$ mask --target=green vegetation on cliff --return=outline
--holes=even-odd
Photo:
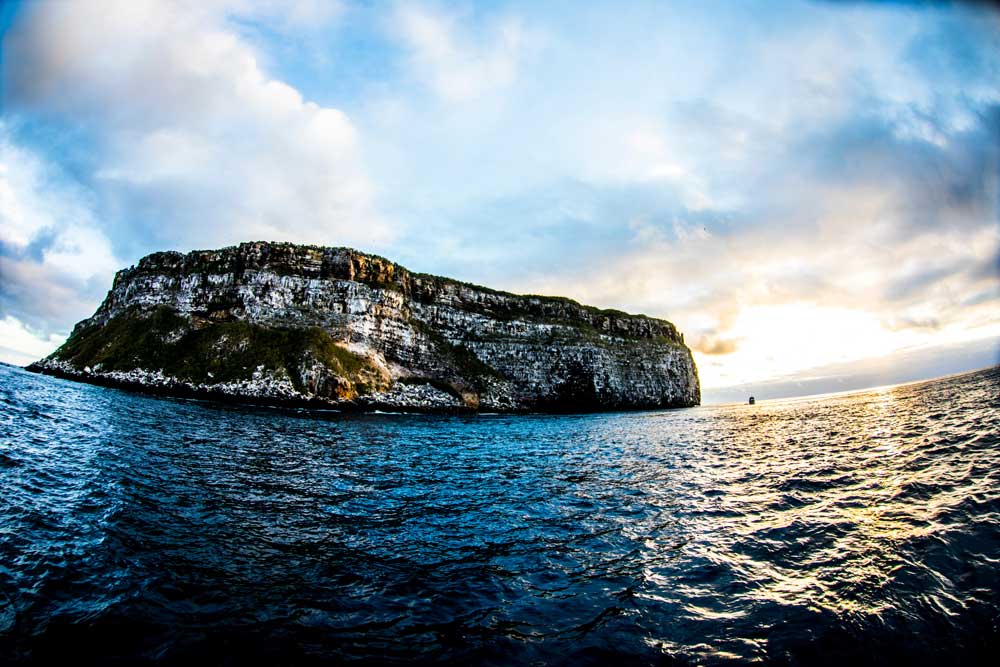
[[[331,392],[344,397],[384,389],[389,382],[371,362],[338,344],[320,327],[294,328],[265,327],[239,320],[220,322],[198,322],[162,305],[148,313],[132,310],[111,319],[103,326],[89,326],[76,331],[52,357],[80,368],[88,366],[103,371],[128,371],[133,369],[160,370],[166,375],[194,383],[220,383],[251,379],[258,369],[287,376],[296,390],[303,391],[308,381],[303,372],[303,365],[319,364],[347,382]]]

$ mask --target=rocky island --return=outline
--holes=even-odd
[[[386,259],[350,249],[258,242],[209,251],[153,253],[116,275],[112,288],[94,315],[77,324],[67,341],[50,356],[29,366],[29,370],[90,382],[174,395],[191,395],[268,404],[311,406],[347,410],[460,411],[508,412],[643,409],[692,406],[700,402],[699,382],[692,356],[674,325],[659,319],[585,306],[566,298],[516,295],[408,270]]]

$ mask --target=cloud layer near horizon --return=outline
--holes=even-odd
[[[256,238],[354,246],[392,257],[415,268],[518,291],[565,294],[597,305],[640,311],[674,320],[695,347],[705,386],[737,385],[909,350],[1000,335],[1000,231],[997,224],[1000,184],[1000,17],[986,7],[911,7],[845,3],[717,4],[664,7],[661,3],[461,6],[404,3],[382,11],[351,3],[105,2],[100,13],[78,2],[23,5],[4,38],[0,153],[0,319],[47,342],[93,311],[116,269],[153,250],[218,246]]]

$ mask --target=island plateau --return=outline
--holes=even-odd
[[[256,403],[351,410],[525,412],[573,412],[696,406],[700,401],[699,381],[692,355],[674,325],[660,319],[585,306],[567,298],[506,293],[437,276],[412,272],[384,258],[344,248],[256,242],[216,250],[154,253],[116,274],[111,290],[93,316],[78,323],[65,343],[48,357],[30,365],[29,370],[95,383],[181,396],[198,396]]]

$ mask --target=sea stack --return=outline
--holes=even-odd
[[[693,356],[674,325],[664,320],[589,307],[563,297],[517,295],[410,271],[388,260],[351,249],[257,242],[209,251],[154,253],[118,273],[106,298],[93,316],[77,324],[67,342],[50,356],[29,366],[30,370],[86,381],[177,395],[194,395],[258,403],[323,407],[348,410],[551,412],[670,408],[698,405],[701,397]]]

